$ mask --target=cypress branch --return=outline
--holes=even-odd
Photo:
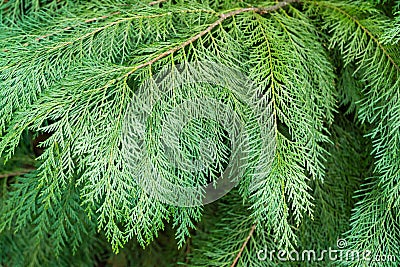
[[[324,250],[335,246],[338,238],[345,239],[348,251],[371,251],[376,255],[400,255],[398,182],[400,173],[400,95],[399,0],[348,0],[222,1],[50,0],[1,0],[0,5],[0,158],[5,164],[0,167],[0,266],[101,266],[105,265],[140,266],[292,266],[291,254],[283,261],[273,251]],[[324,259],[320,261],[295,261],[300,266],[379,266],[375,262]],[[225,176],[235,176],[233,186],[221,189],[218,185],[226,186]],[[383,266],[398,266],[396,259],[386,261]]]

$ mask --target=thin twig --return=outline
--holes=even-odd
[[[385,47],[382,44],[362,23],[346,11],[335,6],[330,5],[326,5],[326,7],[333,9],[348,17],[350,19],[362,29],[366,34],[370,36],[370,37],[377,45],[382,51],[391,63],[396,69],[396,70],[400,72],[400,67],[392,57]]]
[[[189,255],[191,250],[190,248],[191,242],[190,244],[191,239],[188,237],[186,241],[187,247],[186,246],[185,257],[185,263],[188,264],[189,262]]]
[[[253,234],[255,230],[256,226],[255,224],[254,224],[251,229],[249,233],[240,250],[232,264],[231,267],[235,267],[244,250],[246,246]]]
[[[156,5],[162,3],[169,1],[167,0],[157,0],[159,1],[154,1],[149,3],[150,6]]]
[[[247,12],[254,12],[258,13],[263,14],[275,11],[291,3],[298,2],[301,0],[286,0],[279,3],[273,6],[267,7],[255,7],[243,8],[221,14],[219,19],[210,25],[204,30],[199,33],[181,44],[159,55],[151,60],[134,67],[134,68],[123,76],[116,80],[118,80],[127,77],[139,69],[151,65],[157,61],[167,56],[172,54],[181,49],[194,42],[213,30],[217,26],[227,19],[236,15]]]
[[[144,67],[152,64],[160,59],[177,51],[200,38],[209,32],[221,23],[228,18],[242,13],[251,11],[263,14],[270,12],[275,11],[291,3],[300,2],[300,0],[286,0],[279,3],[273,6],[269,7],[256,7],[244,8],[232,11],[227,13],[221,14],[219,19],[212,24],[206,29],[190,39],[179,46],[172,49],[160,55],[154,59],[150,61],[138,66],[128,73],[126,76],[130,75],[137,70]],[[39,41],[54,35],[60,32],[66,31],[72,29],[78,25],[70,26],[64,28],[59,31],[40,36],[34,40]],[[111,14],[85,20],[84,23],[89,23],[97,21],[106,19],[114,15],[120,14],[120,12],[115,12]],[[148,3],[151,6],[168,1],[166,0],[159,0]],[[31,44],[28,42],[23,45],[28,46]],[[8,50],[3,50],[3,52],[8,52]]]
[[[23,175],[29,173],[34,170],[36,169],[32,168],[26,168],[28,169],[24,169],[20,171],[4,174],[0,174],[0,179],[5,178],[18,176]]]

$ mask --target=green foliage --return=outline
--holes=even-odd
[[[375,262],[336,260],[288,263],[275,258],[259,259],[260,251],[327,249],[335,246],[338,238],[346,238],[350,250],[372,251],[374,255],[400,255],[399,217],[400,141],[400,1],[344,1],[289,0],[285,1],[166,1],[106,0],[81,1],[1,0],[0,5],[0,157],[5,164],[0,167],[0,266],[177,266],[348,266],[398,266],[398,261]],[[162,178],[181,186],[204,185],[219,178],[233,153],[229,138],[237,129],[233,126],[224,127],[212,120],[198,118],[185,126],[179,141],[167,144],[174,153],[166,154],[162,140],[165,123],[177,129],[180,123],[167,119],[178,105],[191,98],[211,98],[230,107],[245,122],[248,133],[247,163],[243,165],[239,184],[229,194],[207,206],[181,207],[166,202],[145,190],[140,182],[162,173]],[[213,68],[203,62],[212,62],[242,72],[252,83],[245,95],[251,100],[264,124],[259,127],[252,124],[248,104],[225,85],[238,82],[232,77],[219,72],[221,84],[181,84],[197,75],[184,64],[189,61],[210,74]],[[212,159],[213,165],[199,173],[170,166],[169,161],[182,156],[185,163],[205,155]],[[128,129],[135,146],[130,155],[135,159],[134,169],[129,165],[124,144],[126,135],[125,121],[131,115],[137,123]],[[211,140],[214,148],[205,153],[202,146],[204,140]],[[164,92],[155,85],[161,80],[172,92]],[[210,112],[227,122],[230,114]],[[272,143],[276,145],[271,159],[267,157]],[[151,114],[143,122],[143,113]]]
[[[400,12],[398,12],[397,11],[395,20],[392,22],[393,24],[391,28],[387,29],[384,35],[383,36],[383,42],[391,44],[398,44],[400,41]],[[400,9],[400,8],[398,9],[399,11]]]

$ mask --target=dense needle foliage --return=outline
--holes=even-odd
[[[0,266],[195,266],[399,266],[400,258],[400,117],[400,0],[328,0],[245,1],[227,0],[194,1],[76,0],[0,0],[0,156],[3,163],[0,167]],[[206,96],[231,106],[234,111],[246,116],[246,106],[238,101],[237,96],[222,86],[189,86],[158,100],[146,125],[145,143],[149,155],[132,152],[144,167],[137,172],[127,167],[123,144],[124,121],[131,107],[139,112],[141,105],[159,92],[139,90],[153,75],[166,67],[173,69],[187,61],[197,64],[212,62],[240,71],[254,84],[248,93],[271,127],[271,132],[260,132],[275,143],[272,162],[263,159],[263,143],[252,142],[246,150],[248,161],[237,186],[220,200],[204,206],[181,207],[162,201],[142,188],[138,182],[139,176],[151,176],[146,164],[160,168],[167,180],[183,185],[214,181],[226,164],[230,151],[228,130],[209,119],[187,123],[183,131],[184,157],[191,159],[202,154],[201,140],[213,140],[213,149],[208,153],[215,164],[200,175],[165,167],[168,160],[161,148],[159,129],[175,105],[190,96]],[[338,239],[346,242],[346,250],[371,251],[374,256],[396,256],[383,262],[359,260],[329,259],[296,262],[282,260],[277,257],[260,259],[260,250],[322,250],[338,246]],[[183,78],[178,71],[168,75],[171,83],[179,83]],[[250,126],[252,139],[260,128]],[[140,133],[143,129],[135,125],[130,130]],[[181,145],[167,144],[179,150]]]

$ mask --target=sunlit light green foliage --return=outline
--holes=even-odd
[[[291,266],[295,263],[257,259],[258,250],[301,249],[321,250],[336,246],[337,238],[347,239],[349,249],[361,251],[369,250],[378,255],[395,255],[400,260],[400,62],[400,1],[386,0],[314,0],[260,1],[213,0],[205,1],[185,0],[169,1],[101,0],[1,0],[0,5],[0,157],[4,164],[0,168],[0,266],[185,266]],[[137,89],[162,68],[175,66],[186,61],[195,62],[213,61],[239,70],[255,83],[251,93],[261,111],[270,112],[276,148],[272,163],[258,166],[256,172],[246,174],[237,187],[217,202],[201,207],[177,207],[160,201],[139,186],[126,164],[121,146],[123,122],[130,105],[142,97]],[[329,261],[320,262],[299,262],[299,266],[397,266],[399,262]],[[221,137],[221,127],[205,123],[204,128],[191,126],[187,128],[188,142],[198,143],[205,134]],[[235,102],[234,96],[218,89],[196,87],[197,93],[215,96],[220,101]],[[162,105],[153,111],[153,128],[159,127],[168,108]],[[226,159],[223,137],[217,143],[216,161],[221,167]],[[184,184],[193,182],[188,175],[169,173],[168,179]],[[184,99],[185,93],[175,93],[171,98]],[[248,151],[254,161],[259,148]]]

